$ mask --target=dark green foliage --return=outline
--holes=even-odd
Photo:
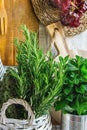
[[[0,108],[2,106],[3,102],[5,102],[10,98],[12,98],[12,96],[15,96],[15,82],[14,78],[12,78],[11,74],[10,76],[9,67],[8,70],[7,70],[5,75],[4,76],[2,81],[0,81]]]
[[[76,58],[72,58],[68,60],[66,75],[66,79],[61,92],[59,99],[59,101],[57,101],[55,105],[57,110],[62,109],[63,112],[68,113],[66,112],[74,114],[81,115],[87,114],[87,59],[79,56],[74,57]]]
[[[54,105],[54,103],[57,97],[58,97],[61,91],[65,79],[66,64],[68,57],[62,58],[62,57],[59,58],[59,62],[55,62],[52,55],[50,52],[46,56],[41,49],[38,48],[38,39],[37,39],[37,34],[35,32],[31,32],[27,28],[26,26],[22,26],[22,30],[25,37],[25,39],[23,41],[20,41],[18,39],[15,39],[15,46],[17,51],[17,56],[16,59],[17,59],[17,70],[15,70],[11,68],[9,70],[10,75],[8,75],[8,78],[14,85],[12,85],[12,88],[13,90],[10,89],[8,85],[7,88],[9,88],[10,90],[8,91],[8,97],[6,97],[7,100],[8,98],[14,97],[14,98],[22,98],[22,99],[25,99],[30,105],[32,107],[32,109],[37,117],[46,114],[49,112],[49,109]],[[14,80],[13,82],[10,80],[10,75],[11,75],[11,79]],[[9,91],[13,93],[9,93]],[[7,81],[6,84],[7,84]],[[4,86],[3,86],[4,89]]]

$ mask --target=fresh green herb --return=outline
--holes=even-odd
[[[65,77],[66,68],[67,68],[66,64],[68,57],[63,58],[61,57],[59,58],[59,62],[55,62],[53,56],[50,52],[46,55],[44,53],[38,46],[38,44],[37,33],[29,31],[27,27],[24,24],[22,27],[22,31],[25,37],[26,38],[20,41],[17,39],[15,39],[15,45],[17,52],[17,58],[16,56],[17,62],[17,69],[15,70],[11,68],[9,70],[10,76],[11,74],[11,79],[13,79],[15,85],[11,87],[15,90],[15,96],[13,95],[14,98],[20,98],[24,99],[31,105],[32,109],[37,117],[38,117],[49,112],[49,109],[53,106],[56,99],[59,95],[61,91],[62,87],[64,83]],[[9,79],[9,74],[8,77]]]
[[[65,82],[63,86],[63,88],[59,97],[58,96],[58,100],[55,104],[56,110],[60,110],[60,108],[63,112],[68,113],[66,112],[73,114],[82,115],[87,114],[87,59],[79,56],[74,57],[76,58],[70,58],[68,61],[67,65],[66,78]]]

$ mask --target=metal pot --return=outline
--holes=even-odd
[[[87,115],[81,115],[83,116],[69,114],[62,114],[62,119],[61,130],[87,130]]]

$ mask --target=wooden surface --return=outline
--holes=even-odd
[[[22,35],[19,30],[21,24],[26,24],[30,30],[35,31],[39,30],[38,29],[38,22],[36,17],[33,11],[33,8],[32,8],[30,0],[5,0],[5,6],[7,14],[8,20],[8,22],[7,35],[0,35],[0,53],[2,61],[4,65],[15,65],[16,61],[15,63],[15,50],[13,44],[13,40],[16,36],[17,37],[20,39],[22,38]]]

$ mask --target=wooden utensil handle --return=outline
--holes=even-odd
[[[0,8],[4,8],[4,0],[0,0]]]

